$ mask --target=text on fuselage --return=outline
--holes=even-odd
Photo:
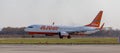
[[[58,30],[59,27],[53,26],[41,26],[40,29],[43,30]]]

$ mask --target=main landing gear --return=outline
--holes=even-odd
[[[68,37],[66,38],[71,39],[71,36],[69,35],[61,35],[61,33],[58,34],[60,39],[63,39],[63,37]]]
[[[69,35],[66,37],[69,39],[71,39],[71,36]]]

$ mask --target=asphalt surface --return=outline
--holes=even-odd
[[[120,53],[120,45],[12,45],[6,44],[8,45],[0,45],[0,53]]]

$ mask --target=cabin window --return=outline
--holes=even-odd
[[[33,28],[33,26],[28,26],[28,28]]]

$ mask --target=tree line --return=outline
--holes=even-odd
[[[25,27],[21,27],[17,28],[16,26],[16,28],[12,27],[4,27],[0,32],[0,37],[32,37],[28,34],[26,34],[28,33],[24,31]],[[102,30],[93,34],[87,35],[88,36],[102,37],[116,37],[120,36],[120,30],[117,29],[117,30],[112,29],[108,30],[104,30],[106,29]],[[36,36],[37,36],[37,35],[36,34]],[[38,37],[39,37],[39,36],[38,35]]]

